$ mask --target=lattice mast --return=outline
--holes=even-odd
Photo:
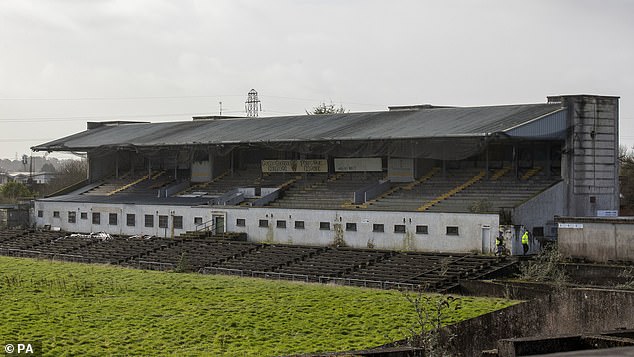
[[[245,103],[246,116],[249,117],[258,117],[259,113],[262,109],[261,108],[261,103],[259,99],[258,98],[258,94],[256,90],[255,89],[251,89],[248,93],[247,101]]]

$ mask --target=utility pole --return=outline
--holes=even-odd
[[[261,103],[259,99],[258,98],[258,94],[256,90],[255,89],[251,89],[248,93],[247,101],[245,103],[246,116],[249,117],[258,117],[258,112],[262,110],[261,107]]]

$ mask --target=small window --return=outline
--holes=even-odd
[[[305,222],[303,221],[295,221],[294,225],[295,229],[305,229]]]
[[[197,225],[201,225],[202,223],[202,217],[194,217],[194,224]]]
[[[319,229],[322,230],[330,230],[330,222],[320,222],[320,224]]]
[[[236,218],[236,226],[243,227],[246,225],[246,220],[242,218],[238,218],[237,220]]]
[[[346,223],[346,231],[357,231],[357,224],[355,223]]]
[[[284,220],[277,220],[276,223],[276,227],[279,228],[286,228],[286,221]]]
[[[384,232],[384,224],[373,224],[373,232]]]
[[[126,217],[126,225],[129,226],[134,227],[136,223],[135,220],[135,214],[127,214]]]
[[[268,220],[264,220],[263,219],[259,220],[259,227],[268,227],[268,222],[269,224]]]
[[[145,215],[144,218],[144,226],[149,228],[154,226],[154,219],[153,221],[154,216],[152,215]]]
[[[394,225],[394,233],[406,233],[406,229],[405,225],[397,224],[399,225]]]
[[[93,212],[92,215],[92,224],[99,225],[100,225],[100,218],[101,216],[99,212]]]
[[[76,223],[76,212],[74,211],[68,211],[68,223]]]
[[[459,227],[457,226],[447,226],[446,229],[446,235],[455,235],[455,236],[459,235]]]
[[[53,217],[56,218],[60,218],[60,214],[59,211],[54,211],[53,213]]]
[[[43,218],[43,214],[44,214],[43,210],[38,210],[37,215],[37,217],[42,218]]]
[[[116,213],[109,213],[109,225],[117,225],[118,223],[118,218]]]
[[[166,215],[159,215],[159,217],[158,224],[159,228],[168,228],[168,216]]]
[[[83,220],[87,220],[88,216],[87,212],[81,212],[80,214],[80,218]]]
[[[173,216],[173,225],[174,229],[183,229],[183,216]]]
[[[417,225],[416,228],[416,234],[428,234],[428,226],[426,225]]]

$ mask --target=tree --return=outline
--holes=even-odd
[[[338,108],[336,105],[331,102],[327,105],[325,102],[323,102],[313,108],[310,112],[308,111],[305,112],[309,115],[334,114],[338,114],[347,113],[346,109],[341,106],[341,104]]]
[[[8,202],[12,203],[16,202],[18,198],[23,197],[29,197],[33,196],[33,194],[26,185],[20,182],[12,181],[14,182],[9,182],[0,186],[0,193],[2,196],[4,202]]]
[[[87,162],[83,160],[70,160],[63,163],[58,170],[56,175],[49,183],[45,189],[45,194],[50,194],[85,180],[87,176]]]
[[[40,171],[54,173],[56,172],[55,166],[48,162],[47,162],[42,167]]]
[[[625,212],[634,212],[634,153],[623,146],[621,146],[619,151],[620,171],[619,175],[621,179],[620,181],[621,205],[624,209]]]

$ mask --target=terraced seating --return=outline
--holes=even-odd
[[[385,174],[381,172],[361,173],[352,172],[350,173],[339,173],[328,178],[323,175],[313,175],[313,179],[307,179],[299,181],[285,192],[283,197],[270,204],[271,207],[329,209],[336,208],[353,200],[354,192],[378,181],[383,178]]]
[[[172,244],[157,249],[132,260],[131,263],[152,268],[152,263],[170,264],[174,269],[185,257],[190,269],[196,271],[205,266],[215,266],[228,259],[241,256],[249,252],[258,248],[259,244],[241,242],[227,241],[222,241],[207,239],[196,239],[186,240],[176,239],[171,240]]]
[[[455,255],[409,252],[402,252],[394,255],[346,275],[349,278],[409,284],[426,287],[430,291],[444,291],[456,284],[459,278],[466,278],[488,268],[500,260],[496,257],[465,255]]]
[[[88,246],[97,242],[97,240],[89,236],[77,235],[66,235],[50,241],[43,245],[38,246],[38,250],[45,254],[54,255],[63,255],[81,253]]]
[[[87,191],[82,193],[82,195],[95,196],[109,196],[130,188],[131,187],[141,182],[145,181],[149,177],[146,175],[140,176],[125,175],[119,178],[110,178],[106,179],[100,184],[92,188]]]
[[[23,230],[19,231],[11,231],[0,236],[0,249],[7,250],[37,250],[38,246],[43,245],[65,234],[64,233],[47,231],[36,231]]]
[[[335,277],[339,277],[380,260],[394,253],[386,251],[351,249],[347,248],[329,248],[319,253],[288,265],[280,268],[276,271],[281,273],[306,275],[314,277],[324,276]]]
[[[217,197],[237,188],[262,187],[278,187],[290,180],[293,176],[289,174],[262,174],[259,166],[249,166],[243,170],[237,170],[232,173],[228,171],[220,175],[215,179],[209,182],[196,184],[191,186],[179,194],[179,196],[190,197]]]
[[[261,244],[210,239],[124,238],[117,237],[104,240],[90,236],[67,235],[63,232],[17,230],[11,231],[0,231],[0,254],[17,256],[36,257],[96,263],[118,264],[134,267],[154,269],[173,269],[184,267],[196,271],[209,266],[211,272],[248,272],[255,273],[266,272],[255,276],[273,277],[277,274],[286,278],[290,276],[300,276],[307,281],[331,281],[335,278],[350,284],[388,288],[406,285],[423,287],[431,291],[443,292],[457,286],[459,279],[477,279],[516,263],[499,257],[457,254],[440,254],[416,252],[399,252],[364,249],[313,247],[275,244]]]
[[[423,177],[429,176],[426,180],[422,180],[417,184],[402,184],[399,189],[393,190],[390,194],[369,203],[367,208],[374,210],[399,211],[415,211],[424,204],[432,201],[462,184],[468,181],[480,173],[481,169],[473,168],[469,169],[464,169],[448,170],[444,175],[437,169],[425,175]]]
[[[157,197],[157,191],[161,188],[176,182],[176,180],[171,174],[167,174],[166,171],[160,171],[155,173],[150,177],[145,176],[143,180],[137,182],[133,185],[129,185],[122,190],[120,190],[116,193],[125,194],[133,194],[139,196],[146,196]]]
[[[556,177],[547,178],[544,173],[539,173],[534,172],[526,179],[516,179],[509,171],[496,179],[484,179],[456,194],[449,199],[443,201],[428,209],[429,212],[470,212],[475,204],[486,202],[486,207],[480,207],[485,212],[496,213],[503,209],[515,207],[538,194],[538,193],[551,186],[561,180]]]
[[[285,266],[311,256],[321,251],[323,248],[299,246],[265,244],[252,251],[247,254],[222,262],[215,267],[267,272],[276,270],[279,267]]]
[[[157,250],[164,246],[169,244],[169,240],[158,238],[149,239],[131,238],[114,238],[109,240],[97,241],[81,249],[76,251],[76,254],[94,263],[119,264],[146,254],[149,252]]]

